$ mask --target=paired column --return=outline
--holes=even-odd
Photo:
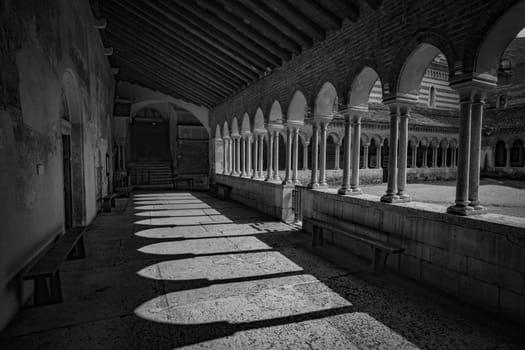
[[[259,173],[258,155],[259,143],[259,136],[258,134],[254,134],[253,145],[254,143],[253,156],[253,166],[252,179],[258,179]]]
[[[281,179],[279,171],[279,139],[280,135],[279,134],[279,130],[274,130],[274,139],[273,137],[274,147],[273,145],[274,154],[273,159],[274,157],[274,168],[273,181],[276,182],[281,182]]]
[[[241,153],[240,144],[241,139],[240,136],[238,136],[234,138],[235,144],[235,171],[234,175],[237,176],[241,175],[240,169]]]
[[[344,147],[343,170],[343,174],[341,187],[338,191],[338,193],[343,195],[347,195],[351,193],[350,182],[350,174],[351,158],[352,160],[351,153],[351,126],[350,115],[346,113],[345,117],[344,128]]]
[[[321,128],[321,143],[320,147],[319,176],[319,187],[326,188],[328,187],[326,175],[326,156],[327,134],[327,129],[329,120],[322,120],[320,124]]]
[[[246,139],[246,148],[245,146],[246,151],[245,174],[246,177],[251,177],[252,173],[252,136],[247,134]]]
[[[285,172],[285,178],[283,182],[283,184],[291,184],[293,183],[292,178],[292,168],[293,136],[293,131],[292,129],[289,125],[286,131],[286,133],[287,138],[286,139],[286,156],[285,163],[286,167]]]
[[[335,170],[339,170],[340,168],[340,143],[336,143],[335,146],[335,157],[334,168]]]
[[[298,167],[299,135],[299,127],[294,127],[293,130],[293,147],[292,168],[292,182],[295,184],[300,184],[300,182],[298,176]]]
[[[382,158],[381,154],[382,150],[382,146],[383,145],[379,144],[376,149],[376,169],[380,169],[381,168]]]
[[[303,170],[307,170],[309,169],[308,162],[308,150],[310,142],[311,141],[305,141],[303,145]]]
[[[240,145],[240,149],[241,149],[239,154],[240,174],[241,177],[246,177],[246,139],[248,138],[244,135],[239,139]]]
[[[313,189],[319,188],[318,167],[318,158],[319,136],[319,132],[320,122],[315,120],[314,119],[312,126],[312,148],[311,171],[311,178],[310,182],[307,187]]]
[[[228,162],[228,142],[229,138],[224,138],[223,141],[223,168],[222,175],[226,175],[228,172],[227,168]]]
[[[418,145],[414,145],[412,148],[412,163],[411,167],[413,168],[417,168],[417,155]]]
[[[368,169],[369,165],[369,144],[367,143],[368,144],[363,144],[363,169]]]
[[[263,157],[264,151],[264,133],[263,135],[262,133],[257,135],[258,141],[259,139],[258,158],[258,171],[257,178],[262,179],[264,178],[263,171],[263,161],[264,155]]]
[[[484,102],[481,96],[478,95],[474,97],[474,101],[472,105],[471,124],[470,164],[469,165],[469,183],[468,194],[469,206],[473,207],[476,211],[484,209],[480,204],[479,197],[479,190],[481,161],[480,157],[481,157],[482,122],[484,107]],[[509,153],[508,159],[510,159],[510,155]]]
[[[390,106],[390,133],[389,152],[388,183],[386,193],[381,197],[381,201],[390,203],[397,202],[405,202],[409,201],[409,196],[405,193],[406,185],[406,174],[408,138],[408,107],[397,103],[392,103]]]
[[[273,144],[274,136],[273,131],[269,130],[268,131],[267,154],[267,175],[265,181],[271,181],[273,176]]]
[[[361,113],[357,113],[353,118],[353,138],[352,161],[351,189],[351,194],[362,194],[361,190],[359,187],[359,183],[360,153],[361,131]]]

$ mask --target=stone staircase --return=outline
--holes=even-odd
[[[170,162],[162,161],[137,161],[131,175],[132,176],[131,180],[133,185],[144,187],[172,187],[173,185],[172,172]]]

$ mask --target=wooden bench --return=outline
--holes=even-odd
[[[104,197],[103,198],[103,204],[102,206],[103,212],[111,212],[111,208],[115,207],[116,206],[116,202],[115,197],[116,199],[116,193],[111,193]]]
[[[85,248],[83,238],[85,228],[74,228],[69,230],[56,241],[52,243],[52,247],[43,254],[31,267],[27,272],[23,273],[23,280],[34,280],[34,302],[35,306],[57,303],[62,301],[62,295],[59,272],[59,269],[64,260],[71,260],[85,258]]]
[[[231,198],[232,186],[220,183],[217,183],[215,184],[216,188],[216,192],[219,197],[226,200],[230,200]]]
[[[327,230],[363,243],[370,245],[372,250],[372,273],[376,275],[384,274],[386,267],[386,261],[389,255],[403,252],[404,248],[394,246],[382,241],[361,234],[340,229],[326,222],[310,218],[303,218],[303,224],[309,224],[313,226],[312,242],[312,246],[318,246],[323,244],[323,230]],[[383,236],[384,233],[356,224],[352,224],[356,229],[362,232],[373,232]]]

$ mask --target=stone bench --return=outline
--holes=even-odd
[[[59,268],[65,260],[81,259],[86,257],[83,236],[85,228],[81,228],[74,228],[69,230],[63,235],[58,238],[52,245],[22,276],[24,280],[34,280],[34,305],[36,306],[57,303],[62,301],[62,295],[59,272]]]
[[[303,224],[309,224],[313,226],[312,242],[312,246],[318,246],[323,244],[323,230],[327,230],[371,246],[372,252],[372,272],[376,275],[384,274],[386,267],[386,261],[389,255],[403,252],[404,248],[394,246],[387,243],[350,230],[345,230],[338,228],[331,224],[326,222],[310,218],[303,218]],[[351,224],[357,229],[354,231],[368,232],[372,231],[380,236],[385,234],[371,229],[370,228],[355,224]]]
[[[231,198],[232,186],[220,183],[216,183],[215,185],[215,189],[217,196],[225,200],[230,200]]]

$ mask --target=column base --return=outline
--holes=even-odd
[[[301,186],[302,184],[302,182],[298,180],[294,180],[296,181],[293,181],[294,185],[296,185]]]
[[[400,198],[395,194],[386,194],[382,196],[380,200],[381,202],[390,203],[394,203],[398,202]]]
[[[361,188],[360,190],[359,188],[355,189],[342,188],[338,190],[338,194],[343,195],[358,195],[362,194]]]
[[[475,213],[473,214],[481,214],[486,213],[488,212],[487,208],[479,204],[479,202],[475,203],[471,202],[469,205],[469,207],[473,208]]]
[[[447,208],[447,213],[457,215],[466,216],[474,214],[475,211],[474,208],[469,206],[454,205]]]
[[[292,185],[295,183],[290,179],[286,179],[281,183],[284,185]]]
[[[319,183],[309,183],[307,186],[308,189],[318,189],[319,187]]]
[[[320,183],[318,188],[323,189],[327,189],[329,187],[327,183]]]
[[[410,196],[407,194],[399,194],[398,192],[397,196],[400,198],[394,202],[398,203],[401,203],[410,202]]]

